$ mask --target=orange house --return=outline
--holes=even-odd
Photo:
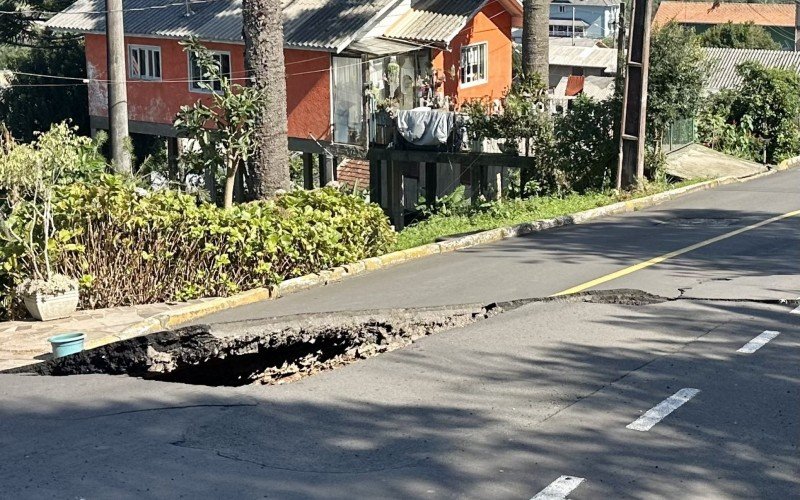
[[[512,81],[512,26],[519,26],[522,11],[519,0],[284,0],[284,32],[290,150],[319,153],[341,144],[348,156],[356,156],[369,146],[370,121],[375,110],[386,104],[406,110],[422,104],[452,108],[472,97],[500,97]],[[172,123],[180,107],[208,97],[208,91],[199,85],[200,76],[191,58],[178,43],[191,36],[197,37],[216,55],[223,70],[233,81],[247,81],[243,54],[241,0],[189,0],[168,4],[161,0],[126,0],[124,13],[130,132],[175,138]],[[94,130],[108,127],[106,42],[104,0],[80,0],[47,22],[51,29],[85,34],[91,124]]]

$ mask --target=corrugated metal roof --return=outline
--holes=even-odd
[[[179,1],[159,0],[126,0],[124,6],[125,33],[131,35],[182,38],[194,35],[203,40],[242,42],[241,0],[208,0],[189,2],[193,15],[186,16],[186,9]],[[285,45],[304,48],[338,50],[345,45],[383,9],[397,0],[283,0],[283,5]],[[47,26],[57,30],[105,33],[104,0],[79,0],[47,22]]]
[[[397,40],[393,40],[376,37],[371,37],[355,41],[348,46],[348,50],[373,56],[382,56],[407,53],[418,50],[420,45],[409,43]]]
[[[487,0],[413,0],[411,6],[411,10],[386,31],[385,36],[391,38],[428,42],[449,43],[469,21],[485,4]]]
[[[737,24],[752,22],[757,25],[770,26],[794,27],[796,5],[787,3],[783,4],[731,3],[723,2],[717,6],[712,8],[712,2],[693,2],[663,1],[659,6],[653,21],[655,25],[664,25],[673,20],[683,24],[724,24],[730,22]]]
[[[549,21],[549,25],[554,26],[571,26],[587,28],[591,25],[590,24],[580,19],[575,19],[574,21],[570,19],[554,19],[550,18]]]
[[[620,2],[619,0],[553,0],[550,4],[559,5],[582,6],[597,6],[614,7],[618,7]]]
[[[705,48],[710,65],[710,73],[706,88],[711,92],[716,92],[723,89],[732,88],[741,84],[742,80],[735,68],[740,64],[747,61],[756,61],[767,67],[774,68],[791,69],[800,74],[800,52],[772,50],[735,49],[724,48]]]
[[[601,47],[588,47],[561,45],[554,43],[550,43],[549,52],[549,65],[600,68],[607,72],[615,72],[616,70],[618,53],[616,49],[605,48]]]

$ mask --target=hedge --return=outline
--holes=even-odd
[[[170,190],[146,191],[117,176],[106,175],[90,183],[76,183],[59,189],[53,217],[59,231],[52,257],[58,272],[80,279],[82,308],[98,308],[183,300],[212,296],[224,296],[255,287],[274,285],[280,281],[381,254],[394,245],[395,237],[381,209],[354,195],[329,187],[313,191],[294,191],[281,195],[275,201],[243,204],[227,210],[205,203],[198,203],[195,197]],[[10,291],[26,274],[27,263],[21,249],[6,244],[0,251],[0,293],[6,295],[5,306],[8,311]],[[24,214],[16,214],[9,222],[24,225]]]

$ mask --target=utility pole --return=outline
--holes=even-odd
[[[572,44],[574,47],[575,43],[575,8],[573,5],[572,10]]]
[[[633,0],[631,16],[632,20],[628,46],[627,65],[623,98],[619,157],[616,188],[620,189],[632,186],[644,179],[644,163],[646,134],[646,120],[651,22],[651,0]]]
[[[615,83],[617,85],[622,83],[624,75],[625,57],[625,19],[626,3],[620,3],[618,18],[616,24],[618,28],[616,47],[618,52],[617,63],[617,73],[616,71],[617,79]]]
[[[112,161],[115,172],[132,174],[131,159],[127,144],[127,140],[129,136],[126,79],[124,30],[123,17],[123,0],[106,0],[106,23],[108,82],[108,99],[109,131]]]

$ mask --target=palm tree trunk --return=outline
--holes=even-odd
[[[549,16],[550,4],[549,0],[523,0],[523,29],[522,52],[523,72],[527,76],[537,73],[542,79],[544,83],[548,85],[549,75]]]
[[[267,97],[267,103],[256,124],[253,139],[255,143],[250,190],[254,199],[268,199],[273,197],[278,189],[287,189],[290,185],[290,172],[287,133],[287,105],[283,42],[282,8],[280,0],[243,0],[243,34],[245,46],[245,66],[253,80],[253,85],[264,90]]]

